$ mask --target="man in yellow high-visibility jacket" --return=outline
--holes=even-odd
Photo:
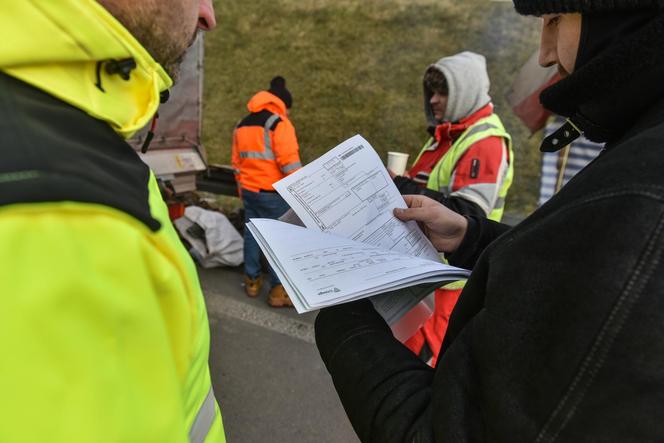
[[[36,0],[0,0],[0,203],[0,343],[3,353],[0,365],[0,442],[224,442],[224,430],[208,371],[209,331],[206,311],[195,268],[172,227],[153,175],[124,140],[151,120],[160,101],[160,93],[171,86],[180,59],[199,28],[212,29],[215,23],[211,0],[168,0],[135,2],[131,0],[62,0],[56,2]]]

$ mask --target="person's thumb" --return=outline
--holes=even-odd
[[[406,209],[398,208],[394,208],[393,213],[394,216],[398,219],[404,221],[406,221],[407,214],[406,216],[405,212],[406,214]]]

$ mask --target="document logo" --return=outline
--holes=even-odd
[[[342,291],[336,287],[332,287],[334,288],[326,289],[321,291],[316,295],[323,295],[333,293],[337,293]]]

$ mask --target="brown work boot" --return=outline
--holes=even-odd
[[[270,290],[268,300],[268,304],[273,307],[293,307],[293,304],[286,292],[282,284],[278,284]]]
[[[262,286],[262,276],[259,276],[253,279],[246,275],[245,274],[244,278],[245,292],[250,297],[256,297],[259,293]]]

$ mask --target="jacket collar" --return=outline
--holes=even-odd
[[[542,104],[551,112],[570,118],[565,125],[544,140],[541,151],[554,151],[566,145],[579,135],[583,134],[589,139],[596,142],[610,142],[621,138],[644,112],[664,95],[664,53],[661,49],[664,42],[664,12],[653,16],[650,22],[631,31],[622,38],[616,40],[577,69],[569,76],[543,91],[540,97]]]
[[[454,140],[457,138],[471,126],[481,119],[488,117],[493,114],[493,104],[489,103],[474,113],[458,122],[445,122],[437,126],[435,132],[435,139],[439,142],[449,139],[450,140]]]
[[[661,125],[664,120],[664,96],[662,96],[653,105],[653,106],[643,113],[639,118],[620,138],[606,144],[604,149],[609,150],[617,145],[625,142],[641,133],[645,132],[657,126]]]
[[[0,47],[0,70],[84,111],[93,117],[106,122],[117,132],[126,138],[147,124],[158,108],[160,100],[160,92],[172,86],[172,81],[163,69],[128,31],[108,12],[94,0],[61,0],[56,2],[35,0],[21,0],[13,2],[9,13],[0,14],[0,39],[4,42]],[[125,81],[119,73],[109,73],[108,66],[115,67],[118,61],[126,61],[128,77]]]

